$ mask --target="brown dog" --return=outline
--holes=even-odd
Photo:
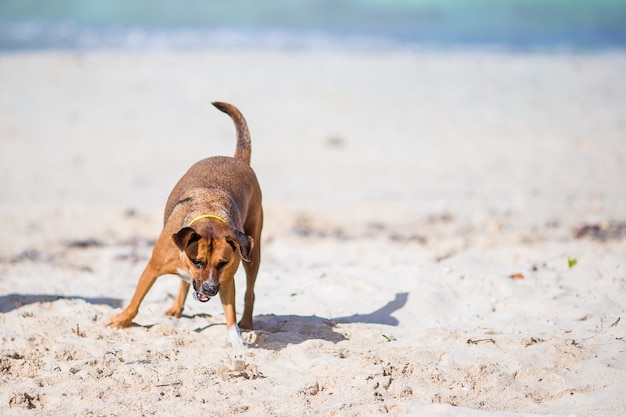
[[[178,182],[170,194],[165,208],[164,227],[154,247],[152,256],[141,276],[129,305],[125,310],[110,319],[109,325],[113,327],[127,327],[137,314],[140,303],[158,277],[167,274],[176,274],[182,279],[178,296],[166,314],[175,317],[181,316],[189,287],[193,283],[195,299],[206,302],[218,293],[224,310],[229,337],[234,347],[241,347],[245,345],[236,322],[234,276],[242,259],[247,278],[244,309],[239,325],[245,329],[251,329],[254,298],[254,287],[260,261],[260,238],[263,220],[261,201],[261,191],[256,177],[250,166],[251,147],[250,136],[245,119],[234,105],[217,102],[213,105],[233,118],[237,134],[237,144],[234,157],[211,157],[195,163]]]

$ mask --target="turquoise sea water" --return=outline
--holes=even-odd
[[[411,47],[434,48],[497,48],[511,50],[600,50],[626,47],[626,0],[373,0],[120,0],[0,0],[0,50],[119,48],[123,49],[216,48],[339,48],[380,49]]]

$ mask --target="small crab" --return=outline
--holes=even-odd
[[[242,376],[247,379],[256,379],[259,375],[257,366],[254,364],[247,364],[243,356],[239,354],[229,358],[229,365],[219,365],[217,371],[219,376],[224,382],[231,377],[237,377]]]

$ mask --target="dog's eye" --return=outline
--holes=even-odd
[[[216,265],[216,269],[219,270],[223,269],[227,264],[229,262],[223,261],[220,262]]]
[[[201,269],[203,268],[203,264],[202,261],[198,260],[193,260],[192,262],[197,268]]]

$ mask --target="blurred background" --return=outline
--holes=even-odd
[[[525,220],[531,208],[543,223],[546,216],[562,216],[561,207],[609,207],[623,211],[624,100],[626,89],[623,52],[626,45],[626,0],[521,0],[229,0],[0,0],[0,179],[0,203],[119,204],[160,216],[161,204],[184,167],[209,154],[231,155],[233,144],[232,122],[208,105],[213,99],[236,103],[247,117],[254,139],[254,167],[262,181],[267,201],[307,204],[420,203],[411,213],[448,211],[480,216],[491,213],[519,213]],[[28,170],[14,168],[15,161],[29,161]],[[35,194],[24,184],[46,184]]]
[[[235,0],[231,1],[215,0],[0,0],[0,50],[120,48],[124,49],[219,48],[315,48],[388,49],[404,47],[435,48],[481,48],[515,50],[590,50],[626,47],[626,0],[499,0],[299,0]]]

